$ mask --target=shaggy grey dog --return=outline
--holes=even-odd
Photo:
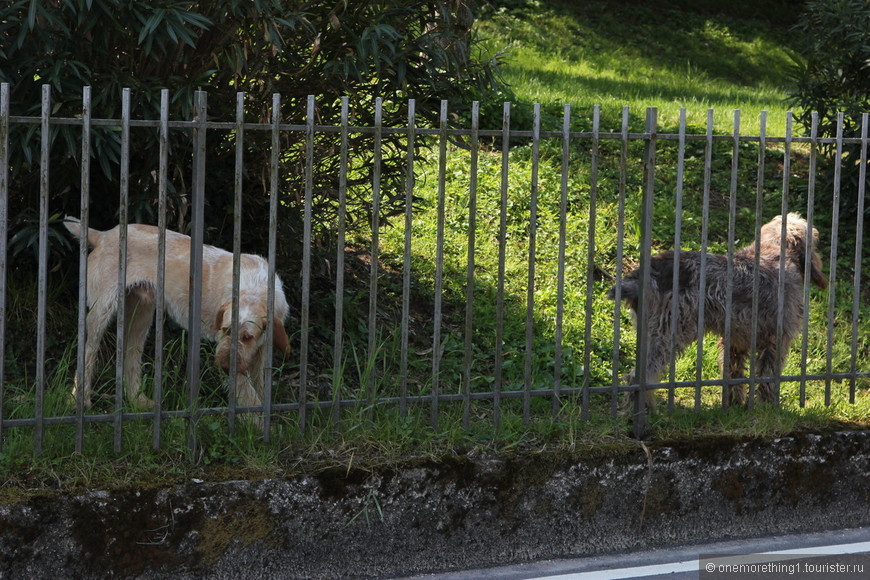
[[[707,253],[704,297],[700,297],[701,252],[680,251],[678,257],[678,291],[676,325],[676,342],[672,340],[672,301],[674,266],[674,251],[666,252],[650,258],[650,284],[645,288],[648,350],[646,380],[649,384],[658,383],[666,366],[690,344],[700,338],[698,330],[698,308],[704,304],[704,331],[719,335],[720,370],[728,360],[727,378],[743,378],[752,338],[753,287],[756,268],[756,245],[759,250],[756,347],[757,353],[755,375],[762,378],[757,390],[760,400],[770,402],[778,402],[778,384],[770,379],[780,376],[791,342],[798,333],[803,314],[803,291],[806,262],[808,224],[800,215],[791,212],[786,218],[786,237],[782,239],[782,216],[778,216],[762,227],[758,243],[753,242],[733,254],[731,277],[732,281],[730,351],[726,356],[723,341],[726,331],[726,297],[728,278],[728,257]],[[621,296],[636,316],[640,291],[639,271],[635,270],[626,275],[621,284]],[[809,278],[820,289],[828,286],[816,248],[819,232],[813,228]],[[736,384],[726,387],[725,400],[730,404],[746,405],[745,385]],[[779,276],[781,255],[784,259],[783,309],[779,311]],[[656,402],[651,391],[646,391],[646,401],[651,410]],[[636,384],[634,370],[626,378],[626,384]],[[777,344],[778,322],[781,318],[781,343]],[[615,287],[608,292],[611,299],[615,298]]]

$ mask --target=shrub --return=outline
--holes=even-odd
[[[191,119],[194,90],[209,91],[209,119],[234,120],[236,91],[246,92],[246,121],[269,122],[273,93],[282,93],[282,119],[296,123],[304,122],[307,94],[317,95],[317,123],[337,123],[342,95],[349,96],[353,124],[369,125],[373,123],[375,97],[384,97],[384,126],[405,121],[404,98],[415,97],[421,126],[437,117],[439,100],[447,98],[454,112],[495,85],[495,59],[478,55],[472,27],[475,17],[473,0],[339,2],[284,0],[16,0],[0,8],[0,81],[12,84],[12,114],[39,115],[41,85],[51,85],[54,116],[71,117],[82,114],[82,86],[93,86],[93,117],[119,117],[122,88],[132,89],[132,118],[159,118],[159,89],[171,89],[171,120]],[[23,228],[33,212],[39,181],[39,127],[15,125],[10,145],[10,213],[13,232]],[[117,223],[120,137],[116,128],[96,127],[93,132],[91,195],[92,223],[99,228]],[[288,251],[290,264],[299,252],[304,165],[303,135],[282,133],[279,247]],[[263,217],[269,181],[270,136],[266,132],[246,133],[243,224],[247,246],[259,251],[265,244]],[[80,129],[57,124],[52,127],[51,174],[52,212],[78,213],[80,194]],[[135,221],[152,221],[156,206],[157,131],[136,130],[130,162],[130,218]],[[234,140],[225,134],[208,138],[206,223],[220,227],[231,216],[234,168]],[[333,227],[338,185],[337,135],[318,134],[314,158],[315,233]],[[351,224],[366,221],[371,211],[372,134],[354,134],[349,145],[354,159],[348,200]],[[170,222],[184,226],[190,182],[191,141],[187,132],[173,131],[170,139]],[[383,211],[388,215],[403,196],[405,149],[401,135],[385,135],[382,173]]]
[[[795,29],[801,36],[801,48],[794,75],[795,87],[790,96],[790,102],[801,110],[797,118],[809,134],[813,111],[818,113],[818,137],[836,137],[838,112],[844,113],[843,137],[858,137],[861,133],[861,113],[870,112],[870,4],[865,0],[836,0],[832,1],[809,2]],[[860,175],[860,144],[844,144],[842,160],[835,159],[836,147],[833,143],[820,145],[823,162],[816,198],[820,216],[830,223],[836,164],[840,162],[841,180],[840,221],[847,234],[853,230],[857,215],[857,198]]]

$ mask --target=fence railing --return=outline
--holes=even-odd
[[[704,131],[689,130],[683,113],[676,129],[661,131],[655,108],[646,109],[643,130],[636,130],[628,108],[606,122],[618,124],[619,130],[603,131],[601,109],[595,106],[590,119],[564,108],[560,129],[548,130],[540,107],[534,106],[531,128],[511,126],[511,106],[505,103],[501,129],[482,129],[476,103],[466,127],[452,127],[446,103],[442,104],[438,128],[417,127],[414,101],[409,101],[407,127],[352,126],[346,99],[338,125],[317,125],[313,96],[303,123],[284,122],[276,95],[270,123],[246,122],[241,94],[234,122],[209,120],[205,93],[197,93],[194,119],[170,120],[168,94],[164,92],[160,119],[131,119],[128,92],[120,119],[94,118],[86,88],[80,117],[53,118],[50,89],[45,89],[41,117],[11,116],[9,86],[0,87],[0,299],[0,438],[12,429],[32,428],[38,453],[47,427],[73,425],[76,450],[81,452],[89,423],[112,423],[115,449],[121,449],[126,423],[153,422],[153,446],[160,447],[164,422],[221,414],[232,431],[239,416],[252,416],[267,440],[275,418],[291,418],[304,430],[315,412],[340,424],[343,409],[392,407],[402,414],[426,409],[432,424],[457,415],[464,425],[483,420],[498,426],[505,411],[524,417],[561,413],[570,405],[582,421],[599,414],[618,416],[620,394],[655,390],[668,410],[722,405],[724,386],[774,382],[801,405],[818,393],[826,404],[845,398],[852,402],[870,375],[861,292],[863,223],[868,141],[866,113],[860,138],[793,135],[790,116],[785,136],[765,135],[741,135],[739,110],[728,133],[716,132],[711,110]],[[715,366],[716,348],[703,339],[683,357],[671,357],[660,378],[645,376],[650,350],[674,341],[675,334],[650,336],[643,297],[637,332],[626,330],[628,308],[607,298],[607,290],[624,282],[623,263],[640,265],[640,296],[652,293],[651,256],[670,247],[692,250],[702,257],[733,254],[753,240],[770,217],[798,212],[830,237],[820,240],[829,284],[827,292],[810,293],[810,278],[801,279],[801,324],[780,376],[759,376],[755,352],[749,354],[749,374],[724,376]],[[88,406],[80,389],[70,401],[74,376],[52,377],[50,369],[71,370],[50,359],[48,313],[52,285],[50,262],[52,187],[80,186],[82,225],[89,223],[90,163],[81,163],[80,184],[54,184],[50,177],[52,128],[61,125],[80,127],[81,150],[67,152],[89,161],[95,127],[119,131],[119,280],[113,298],[119,304],[114,376],[94,379],[98,393],[111,383],[111,402]],[[203,396],[202,389],[217,377],[201,363],[201,320],[213,311],[203,279],[203,247],[210,224],[204,222],[207,134],[235,142],[233,247],[232,312],[240,312],[243,151],[246,136],[256,131],[271,135],[267,217],[269,281],[280,272],[293,310],[285,322],[295,349],[283,366],[272,366],[274,329],[265,324],[265,366],[260,403],[238,400],[244,344],[237,340],[246,321],[232,316],[229,393]],[[154,402],[153,409],[138,409],[124,395],[126,265],[131,257],[128,207],[130,151],[141,129],[159,131],[161,148],[154,169],[157,182],[158,264],[164,264],[169,145],[178,132],[193,133],[188,227],[191,239],[190,298],[182,358],[169,360],[164,323],[157,324],[143,388]],[[10,168],[10,134],[18,126],[26,126],[42,144],[39,170],[35,373],[33,379],[8,364],[18,348],[9,337],[9,220]],[[338,137],[341,167],[338,210],[331,239],[333,320],[311,310],[326,303],[322,294],[312,295],[314,138],[326,132]],[[306,160],[300,204],[303,227],[299,267],[291,272],[277,261],[280,205],[297,203],[281,186],[282,135],[298,135]],[[344,202],[353,159],[347,135],[370,132],[374,146],[369,234],[348,241]],[[404,208],[390,226],[381,222],[380,136],[406,135]],[[835,163],[860,163],[855,223],[839,223],[840,183],[819,192],[816,167],[822,144],[835,148]],[[88,244],[81,237],[76,346],[76,381],[84,382],[88,281]],[[731,285],[724,308],[729,313],[740,300],[752,303],[753,349],[760,343],[758,285],[753,296],[738,295]],[[163,287],[179,274],[159,268],[153,286],[157,320],[167,318]],[[628,413],[639,436],[646,432],[647,398],[636,397]],[[367,293],[364,319],[345,308],[350,291]],[[818,197],[831,198],[831,222],[814,223]],[[266,295],[267,321],[276,314],[276,293],[270,281]],[[349,287],[349,272],[367,268],[366,285]],[[416,148],[423,140],[432,145],[429,164],[417,159]],[[858,145],[861,158],[843,158],[843,145]],[[843,227],[853,234],[853,248],[838,243]],[[851,282],[838,280],[837,270],[850,267]],[[779,303],[779,336],[782,341],[784,305]],[[186,360],[186,372],[176,373],[175,360]],[[670,320],[679,319],[679,305],[674,299]],[[703,328],[704,296],[695,330]],[[777,265],[781,291],[787,274]],[[672,278],[680,286],[679,260]],[[571,128],[579,117],[588,129]],[[784,264],[786,248],[773,261]],[[747,322],[728,318],[727,327]]]

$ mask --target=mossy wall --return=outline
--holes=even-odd
[[[537,453],[496,457],[461,457],[367,470],[343,469],[284,479],[214,483],[194,481],[164,489],[95,491],[73,495],[37,495],[0,507],[0,577],[102,578],[110,575],[162,578],[237,577],[317,578],[389,576],[671,545],[679,543],[870,525],[870,432],[845,432],[825,435],[801,434],[769,441],[721,439],[564,454]]]

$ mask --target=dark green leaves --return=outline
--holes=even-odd
[[[795,30],[801,37],[802,52],[797,59],[794,72],[795,88],[790,97],[790,102],[801,110],[797,118],[809,135],[814,111],[818,114],[818,136],[824,138],[837,137],[838,113],[843,112],[843,136],[847,138],[861,136],[861,113],[870,112],[870,4],[865,0],[829,0],[809,3]],[[842,160],[835,158],[836,144],[830,143],[819,146],[825,158],[817,200],[821,216],[829,221],[831,217],[830,197],[834,189],[835,168],[840,170],[841,205],[840,222],[847,230],[855,227],[858,204],[857,196],[861,166],[856,161],[860,154],[860,143],[844,144]],[[866,190],[870,193],[870,182]]]
[[[271,118],[272,93],[282,93],[282,119],[295,124],[304,123],[307,95],[317,95],[317,123],[339,123],[341,96],[349,96],[352,126],[373,124],[375,97],[384,98],[383,126],[400,126],[408,121],[404,100],[416,98],[419,127],[436,122],[441,98],[449,100],[453,120],[475,99],[492,93],[495,61],[472,57],[473,0],[430,1],[408,0],[371,2],[278,0],[17,0],[0,5],[0,81],[12,84],[12,114],[39,116],[43,83],[52,86],[52,116],[69,118],[82,115],[82,86],[92,86],[92,114],[95,119],[119,119],[122,89],[131,88],[131,119],[159,119],[160,89],[170,89],[170,119],[191,120],[194,91],[208,90],[209,119],[234,121],[236,92],[245,92],[245,120],[268,123]],[[90,194],[93,225],[109,228],[116,221],[120,175],[120,133],[116,126],[97,125],[92,128]],[[40,137],[37,125],[13,125],[10,137],[10,214],[14,228],[24,226],[38,186]],[[70,124],[51,125],[51,209],[75,215],[79,212],[81,172],[81,128]],[[243,227],[255,237],[251,249],[266,238],[262,222],[268,185],[262,178],[270,162],[270,137],[263,132],[246,132]],[[283,133],[280,178],[283,246],[297,253],[304,158],[303,133]],[[154,215],[159,143],[155,129],[133,128],[129,178],[131,215]],[[235,148],[231,136],[216,131],[208,138],[208,224],[228,224],[227,208],[232,208]],[[336,134],[318,133],[315,145],[314,189],[316,232],[328,232],[337,218],[338,166]],[[348,194],[349,224],[367,224],[371,213],[373,135],[351,134],[350,150],[354,152]],[[191,145],[189,131],[173,130],[170,135],[170,220],[183,226],[190,184]],[[380,206],[385,215],[395,213],[404,195],[406,152],[402,134],[384,135],[380,190],[387,199]]]

